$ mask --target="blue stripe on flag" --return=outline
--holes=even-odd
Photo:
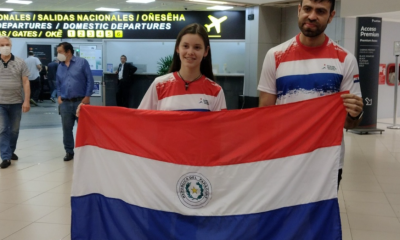
[[[318,74],[300,75],[294,75],[286,76],[278,78],[276,82],[277,88],[278,98],[285,95],[290,94],[295,94],[300,91],[309,91],[325,93],[335,93],[340,91],[340,87],[343,77],[343,76],[339,74],[329,73],[316,73]]]
[[[111,239],[160,240],[165,239],[188,240],[226,240],[248,240],[295,240],[336,240],[341,239],[341,225],[337,198],[313,203],[283,208],[267,212],[255,214],[227,216],[188,216],[144,208],[128,204],[121,200],[106,197],[99,194],[92,194],[80,197],[72,197],[71,201],[72,209],[72,229],[71,235],[72,239]]]
[[[360,82],[360,80],[354,80],[354,83],[356,83]]]

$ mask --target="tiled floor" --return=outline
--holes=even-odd
[[[16,153],[19,157],[19,161],[13,161],[9,168],[0,170],[0,239],[36,240],[44,240],[69,239],[71,211],[70,208],[70,194],[73,162],[64,162],[62,159],[65,153],[62,144],[62,132],[61,128],[43,128],[41,129],[27,129],[21,130]]]
[[[64,151],[62,145],[62,134],[61,127],[55,128],[21,129],[17,152],[21,160],[13,161],[9,168],[0,170],[0,239],[15,240],[47,240],[70,239],[70,220],[71,216],[70,203],[70,194],[73,166],[73,162],[63,162]],[[358,135],[345,132],[346,156],[342,183],[339,192],[339,201],[341,212],[343,235],[344,240],[400,240],[400,130],[389,130],[385,128],[388,124],[380,123],[379,127],[386,130],[383,134]],[[392,120],[385,120],[390,124]]]
[[[345,133],[346,153],[343,171],[343,178],[339,192],[339,200],[342,222],[343,236],[343,240],[400,240],[400,130],[393,130],[387,129],[388,123],[393,123],[393,119],[383,119],[379,121],[378,127],[386,131],[382,134],[357,135],[350,133]],[[399,124],[400,119],[396,120]]]

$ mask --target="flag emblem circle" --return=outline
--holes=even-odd
[[[180,178],[177,183],[177,191],[178,197],[184,206],[194,209],[198,209],[206,206],[211,199],[211,184],[208,179],[199,173],[187,173]]]

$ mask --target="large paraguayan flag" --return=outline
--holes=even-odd
[[[77,136],[72,192],[72,239],[123,239],[156,240],[169,239],[190,240],[258,239],[278,240],[293,239],[298,240],[329,239],[341,239],[341,229],[337,193],[337,177],[343,129],[346,113],[339,93],[316,99],[272,107],[204,113],[194,112],[150,111],[108,107],[84,106],[81,111]]]

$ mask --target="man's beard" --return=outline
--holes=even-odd
[[[304,22],[304,23],[299,21],[298,24],[299,27],[302,33],[307,37],[316,37],[322,34],[325,30],[327,26],[328,25],[321,25],[317,24],[315,25],[316,27],[315,29],[305,28],[304,24],[308,22]]]

